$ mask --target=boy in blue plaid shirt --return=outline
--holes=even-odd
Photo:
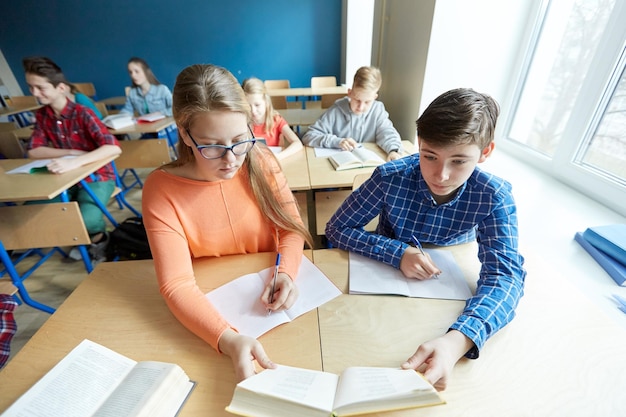
[[[516,207],[509,182],[478,169],[477,164],[487,160],[494,148],[494,131],[500,107],[492,97],[468,89],[455,89],[442,94],[432,102],[417,121],[419,153],[383,165],[377,168],[369,179],[348,197],[327,224],[326,236],[335,247],[363,255],[398,268],[407,278],[430,279],[440,271],[430,258],[411,245],[414,236],[420,242],[441,246],[453,245],[477,240],[481,265],[476,294],[467,300],[464,310],[444,335],[423,343],[401,367],[423,370],[425,377],[440,390],[445,389],[454,365],[463,355],[474,360],[487,339],[513,319],[515,309],[523,293],[524,278],[523,257],[519,254]],[[363,227],[378,215],[380,220],[374,233],[366,232]]]

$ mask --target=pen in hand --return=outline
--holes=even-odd
[[[417,238],[413,235],[412,235],[411,239],[415,246],[420,252],[424,257],[426,256],[421,244]],[[434,280],[439,278],[439,274],[437,273],[433,275]]]
[[[271,289],[269,297],[269,304],[273,303],[274,301],[274,296],[276,283],[280,261],[280,257],[281,257],[280,253],[277,253],[277,254],[273,276],[273,280]],[[267,315],[270,315],[272,311],[273,310],[269,309],[267,311]]]

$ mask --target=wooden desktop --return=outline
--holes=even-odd
[[[591,416],[626,416],[626,402],[622,392],[626,382],[625,330],[603,314],[540,256],[527,256],[528,278],[526,291],[513,321],[488,341],[477,360],[462,359],[455,367],[448,388],[442,393],[447,405],[377,414],[381,416]],[[137,360],[158,360],[178,363],[198,385],[181,411],[180,416],[227,416],[224,407],[229,403],[236,383],[230,359],[219,354],[187,330],[171,315],[158,291],[152,261],[101,263],[0,373],[3,394],[0,400],[0,411],[11,404],[85,337]],[[277,363],[338,373],[348,366],[361,365],[396,367],[411,355],[420,343],[444,333],[463,308],[464,302],[379,295],[352,295],[345,294],[287,324],[278,327],[259,338],[270,358]],[[272,265],[274,254],[265,253],[198,260],[194,265],[199,286],[205,292],[244,274]],[[313,262],[344,292],[348,291],[348,254],[339,249],[313,251]],[[479,268],[475,243],[450,248],[474,291]]]

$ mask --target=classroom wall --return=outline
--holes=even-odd
[[[20,62],[24,56],[45,55],[59,63],[70,82],[94,82],[99,98],[123,95],[125,86],[130,84],[125,65],[130,57],[139,56],[146,59],[161,82],[173,88],[176,75],[186,66],[195,63],[211,63],[227,67],[240,81],[252,75],[264,79],[289,79],[294,87],[310,86],[310,76],[333,75],[341,79],[341,0],[265,0],[261,2],[250,0],[109,0],[105,1],[57,0],[52,2],[36,0],[3,0],[0,30],[0,48],[24,92],[28,92]]]

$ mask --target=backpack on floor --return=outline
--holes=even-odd
[[[107,261],[151,259],[152,257],[142,217],[131,217],[123,221],[109,236],[109,240],[106,250],[106,255]]]

